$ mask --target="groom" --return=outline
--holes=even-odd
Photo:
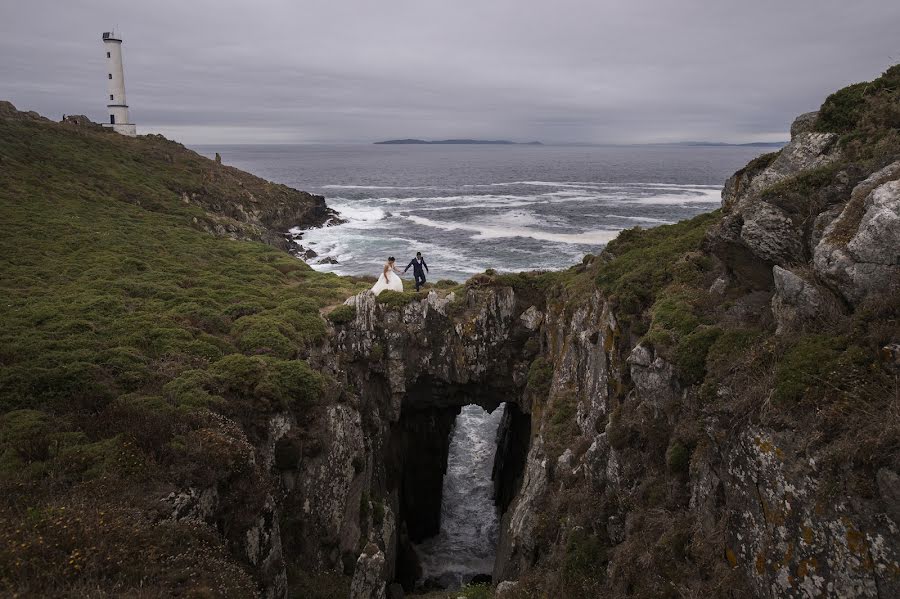
[[[405,274],[411,266],[414,270],[415,284],[416,292],[418,292],[421,286],[424,286],[426,279],[425,274],[429,269],[422,256],[421,252],[417,252],[415,257],[407,266],[404,270]]]

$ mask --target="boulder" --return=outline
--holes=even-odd
[[[385,562],[385,557],[382,551],[378,549],[376,545],[370,543],[360,555],[357,560],[350,591],[350,599],[386,599],[385,583],[381,576]]]
[[[543,313],[538,310],[535,306],[531,306],[523,312],[520,318],[523,324],[529,331],[536,331],[543,321],[544,317]]]
[[[834,288],[852,305],[857,305],[874,294],[881,295],[896,293],[900,283],[900,197],[900,163],[896,163],[873,175],[857,186],[842,213],[827,229],[814,254],[814,266],[817,276]],[[885,175],[894,178],[873,188],[873,181],[881,181]],[[865,192],[865,200],[860,199]]]
[[[790,128],[791,139],[793,140],[802,133],[812,133],[818,116],[818,111],[813,111],[802,114],[795,118]]]
[[[823,293],[813,284],[791,271],[774,265],[773,272],[775,291],[771,301],[772,311],[777,325],[776,334],[781,335],[789,332],[800,331],[807,325],[812,323],[825,312],[827,307],[830,303]]]
[[[765,169],[755,177],[751,183],[748,191],[751,195],[759,192],[781,181],[806,171],[830,164],[840,158],[840,151],[836,144],[838,136],[832,133],[822,133],[802,132],[793,137],[790,143],[785,146],[775,160]]]
[[[788,264],[801,261],[803,257],[801,234],[797,229],[788,215],[781,209],[768,203],[758,202],[746,207],[744,211],[744,223],[739,237],[755,256],[766,262],[776,264]]]
[[[96,128],[103,128],[99,124],[94,122],[85,115],[65,115],[62,122],[78,126]]]
[[[803,114],[795,123],[792,139],[775,157],[768,160],[758,159],[731,177],[726,183],[722,196],[722,207],[725,218],[708,232],[703,248],[719,257],[740,282],[751,287],[765,289],[771,286],[770,272],[773,264],[786,265],[806,261],[808,249],[803,232],[784,209],[764,199],[763,192],[774,185],[803,173],[835,162],[841,155],[835,134],[810,132],[812,116]]]
[[[503,581],[498,584],[494,592],[495,599],[502,599],[511,595],[518,585],[518,581]]]
[[[672,405],[678,395],[675,371],[672,365],[660,357],[655,355],[646,347],[638,344],[631,352],[626,362],[630,365],[630,372],[637,398],[651,408],[655,416],[662,414]]]

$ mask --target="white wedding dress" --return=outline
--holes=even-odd
[[[401,292],[403,291],[403,284],[401,279],[397,274],[390,270],[381,274],[371,290],[377,297],[382,291],[389,290]]]

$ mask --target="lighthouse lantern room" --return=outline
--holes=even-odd
[[[102,33],[106,54],[108,101],[107,107],[108,121],[103,125],[112,128],[118,133],[129,136],[136,136],[136,125],[130,122],[127,101],[126,102],[121,36],[114,31]]]

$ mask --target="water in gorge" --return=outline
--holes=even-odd
[[[451,436],[447,470],[443,482],[441,513],[441,528],[438,535],[426,540],[416,547],[423,570],[422,581],[432,580],[447,588],[458,588],[469,582],[476,574],[488,574],[492,572],[499,531],[499,519],[493,500],[491,474],[496,447],[496,435],[505,407],[501,406],[491,414],[476,405],[463,407],[457,418]]]

